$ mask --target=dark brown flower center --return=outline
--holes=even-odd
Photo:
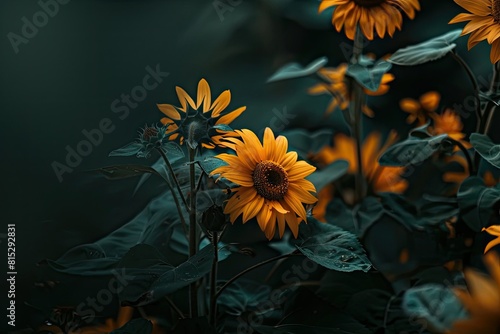
[[[387,2],[387,0],[353,0],[356,5],[363,7],[370,7],[377,6],[385,2]]]
[[[144,130],[143,135],[143,139],[147,141],[158,134],[158,130],[156,128],[152,127],[146,127]]]
[[[271,161],[266,160],[258,163],[254,170],[252,177],[253,177],[254,186],[258,194],[268,200],[281,200],[287,192],[289,184],[287,172],[285,170],[282,166]]]
[[[492,17],[493,17],[495,22],[498,23],[500,23],[500,0],[493,0],[492,3]]]

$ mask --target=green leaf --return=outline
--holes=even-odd
[[[307,178],[310,181],[314,184],[317,194],[327,185],[335,181],[344,175],[345,175],[349,167],[349,163],[344,160],[337,160],[332,163],[323,169],[315,172]]]
[[[418,164],[424,161],[430,157],[441,148],[444,140],[448,137],[446,133],[441,135],[421,139],[413,137],[389,147],[379,158],[380,165],[385,166],[405,166]]]
[[[388,60],[390,62],[399,65],[408,66],[412,66],[424,63],[438,59],[444,56],[455,48],[456,44],[451,42],[455,41],[461,34],[462,29],[458,29],[424,42],[397,50]]]
[[[245,280],[240,280],[233,283],[224,290],[218,298],[217,302],[218,306],[218,311],[224,314],[228,314],[236,317],[241,315],[245,312],[252,312],[259,313],[259,306],[269,300],[269,296],[271,292],[271,288],[269,286]]]
[[[329,269],[347,272],[361,270],[366,272],[370,269],[371,265],[362,246],[355,235],[338,227],[328,223],[322,223],[309,216],[307,224],[301,224],[299,232],[299,242],[296,246],[303,254],[313,261]]]
[[[490,219],[494,211],[495,205],[500,202],[500,183],[494,187],[486,187],[483,180],[478,177],[468,177],[461,185],[457,194],[458,204],[462,218],[471,229],[479,233],[482,229],[490,226]]]
[[[166,142],[162,144],[162,148],[166,154],[166,155],[168,159],[171,164],[186,156],[183,150],[180,145],[174,142]]]
[[[355,218],[354,221],[357,236],[362,237],[369,228],[377,221],[381,218],[384,213],[384,208],[379,199],[374,197],[368,196],[353,210],[353,214]]]
[[[111,332],[110,334],[151,334],[153,329],[153,325],[152,325],[151,321],[148,320],[143,318],[139,318],[137,319],[133,319],[128,322],[123,326],[122,327]]]
[[[210,272],[214,255],[213,247],[210,243],[195,255],[191,257],[185,262],[176,267],[164,270],[164,273],[158,277],[147,272],[138,274],[125,288],[121,293],[121,298],[127,305],[139,306],[148,304],[157,301],[174,292],[196,281]]]
[[[225,124],[217,124],[219,125],[214,125],[212,128],[223,131],[233,131],[233,130],[229,125]]]
[[[103,167],[98,169],[90,170],[88,172],[100,174],[110,180],[119,180],[139,176],[145,174],[155,174],[161,176],[156,170],[151,167],[147,166],[139,165],[117,165],[113,166]]]
[[[347,69],[346,74],[352,77],[362,86],[367,89],[371,91],[375,91],[379,88],[383,75],[389,71],[393,64],[383,60],[379,60],[373,67],[364,66],[360,63],[354,64],[349,65]]]
[[[473,146],[481,156],[483,158],[495,167],[500,168],[500,144],[494,144],[490,138],[486,135],[481,134],[477,133],[473,133],[470,137],[470,141]]]
[[[419,319],[424,319],[433,331],[441,333],[449,330],[454,322],[463,319],[467,318],[467,313],[461,303],[451,289],[437,284],[429,284],[412,288],[406,291],[403,297],[402,307],[408,316]]]
[[[132,156],[137,154],[143,147],[143,145],[137,142],[133,142],[126,145],[121,148],[114,150],[108,154],[110,155],[108,156]]]
[[[214,170],[219,167],[224,166],[228,165],[227,164],[226,162],[220,159],[213,157],[208,157],[203,160],[199,160],[198,162],[205,173],[208,175]]]
[[[311,75],[315,73],[325,65],[329,60],[325,57],[321,57],[312,62],[304,68],[303,66],[297,63],[291,63],[284,66],[277,71],[266,81],[269,82],[274,82],[288,79],[297,78],[303,77]]]
[[[289,145],[289,149],[297,152],[301,158],[307,158],[311,153],[314,154],[320,151],[323,147],[327,145],[332,141],[333,135],[333,131],[329,129],[324,129],[312,132],[302,129],[293,129],[282,132],[283,134],[288,140]]]

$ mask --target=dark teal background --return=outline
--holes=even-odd
[[[177,103],[174,86],[179,85],[195,96],[197,83],[202,76],[208,80],[214,96],[226,89],[231,89],[233,109],[245,104],[248,110],[234,123],[235,127],[246,127],[258,131],[269,125],[274,110],[286,110],[294,117],[287,126],[314,129],[333,126],[341,128],[338,114],[326,121],[322,116],[329,98],[309,96],[305,90],[314,83],[308,79],[266,85],[265,80],[284,63],[295,61],[305,64],[326,54],[332,67],[344,60],[340,46],[346,39],[334,31],[329,22],[331,11],[320,16],[316,14],[317,0],[243,0],[220,18],[211,0],[119,1],[73,0],[59,8],[59,12],[16,54],[7,37],[8,32],[20,33],[24,15],[30,20],[41,8],[35,1],[5,0],[0,3],[1,51],[0,65],[2,226],[14,222],[17,227],[17,275],[19,324],[24,324],[30,310],[21,304],[29,300],[36,274],[36,263],[45,258],[56,258],[72,246],[96,240],[133,217],[158,190],[154,186],[132,197],[135,180],[113,183],[90,176],[84,170],[135,160],[106,157],[109,152],[132,140],[141,125],[157,121],[162,116],[155,103]],[[471,91],[466,76],[455,62],[448,57],[416,68],[392,68],[396,77],[387,96],[372,100],[376,118],[367,122],[367,129],[397,127],[403,135],[408,127],[404,121],[406,116],[398,107],[399,98],[415,97],[431,89],[439,90],[443,96],[443,104],[461,103]],[[396,51],[398,47],[418,42],[460,27],[447,25],[448,21],[461,10],[451,1],[427,1],[414,21],[404,20],[404,32],[396,33],[395,38],[371,42],[366,49],[380,56]],[[74,148],[84,137],[81,131],[95,129],[103,118],[110,118],[115,128],[71,174],[65,174],[63,182],[59,182],[51,166],[54,161],[64,163],[67,145]],[[157,64],[170,75],[121,121],[111,108],[112,102],[142,82],[147,66],[154,68]],[[473,70],[487,79],[490,70],[489,48],[484,41],[467,54],[465,38],[460,38],[457,49],[470,64]],[[472,116],[464,121],[469,131],[476,126]],[[3,255],[5,240],[1,239]]]

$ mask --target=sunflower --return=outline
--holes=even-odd
[[[326,111],[327,114],[331,113],[338,107],[343,110],[348,109],[350,99],[349,92],[345,76],[347,69],[347,63],[343,63],[335,68],[323,68],[318,71],[318,74],[324,77],[330,83],[321,83],[309,88],[308,93],[313,95],[326,94],[333,95]],[[375,91],[371,91],[367,89],[364,89],[365,94],[373,96],[377,96],[382,95],[388,92],[390,88],[389,83],[394,80],[394,75],[389,73],[385,73],[382,78],[379,88]],[[362,110],[368,117],[373,117],[374,113],[368,106],[364,105]]]
[[[496,0],[477,0],[473,1],[469,0],[454,0],[457,4],[469,12],[470,13],[461,13],[454,17],[448,24],[469,21],[463,30],[461,35],[471,34],[468,40],[468,48],[469,50],[483,40],[487,40],[490,45],[491,43],[490,60],[493,64],[500,60],[500,1]]]
[[[400,11],[404,11],[411,20],[415,17],[415,11],[420,9],[420,5],[418,0],[322,0],[319,7],[319,13],[330,7],[335,6],[332,18],[332,23],[339,33],[344,25],[345,35],[350,39],[354,40],[355,33],[358,25],[359,25],[364,36],[369,40],[373,40],[374,36],[374,28],[379,37],[383,38],[387,32],[392,37],[396,29],[401,30],[403,18]]]
[[[454,334],[498,334],[500,331],[500,259],[495,252],[490,252],[484,255],[484,260],[490,272],[491,278],[473,270],[465,270],[465,276],[469,288],[470,294],[462,290],[455,290],[456,294],[470,314],[470,319],[459,320],[454,323],[449,333]]]
[[[420,96],[419,100],[417,101],[411,98],[405,98],[400,101],[400,108],[410,114],[407,118],[407,123],[411,124],[417,121],[417,126],[421,126],[424,125],[429,117],[433,117],[437,108],[438,108],[440,100],[440,94],[435,91],[430,91]]]
[[[466,135],[462,131],[464,126],[459,115],[451,109],[446,109],[443,113],[439,114],[432,114],[431,117],[433,120],[433,125],[430,129],[430,131],[433,135],[437,135],[446,134],[451,138],[462,143],[466,148],[470,148],[471,144],[464,139]]]
[[[235,193],[228,201],[223,212],[230,215],[231,224],[242,214],[243,224],[255,217],[261,229],[269,240],[275,235],[277,221],[280,238],[282,238],[286,223],[297,238],[299,222],[306,221],[306,211],[303,204],[313,204],[318,200],[310,193],[316,191],[312,183],[304,178],[314,172],[316,168],[303,161],[297,161],[297,152],[287,152],[288,146],[288,140],[282,136],[275,137],[273,131],[266,127],[262,144],[256,135],[248,129],[236,130],[236,133],[242,138],[226,138],[233,143],[236,155],[226,154],[220,154],[216,157],[226,162],[228,165],[216,168],[210,175],[220,174],[219,178],[223,177],[239,186],[231,191]]]
[[[198,122],[201,131],[197,131],[199,134],[199,140],[205,148],[214,148],[216,145],[223,146],[221,140],[225,136],[235,135],[233,131],[225,131],[216,128],[231,123],[246,110],[245,106],[241,107],[223,115],[222,114],[229,104],[231,99],[231,95],[230,90],[226,90],[219,95],[214,101],[212,101],[210,87],[207,81],[202,78],[198,84],[196,104],[183,88],[177,86],[176,90],[179,101],[181,105],[180,107],[169,104],[157,104],[160,111],[167,116],[161,119],[161,123],[168,126],[166,132],[171,134],[169,139],[174,140],[178,138],[182,142],[189,128],[193,121]]]
[[[363,172],[373,192],[377,193],[382,192],[387,192],[402,193],[408,188],[408,182],[401,177],[405,170],[405,167],[389,167],[381,166],[378,161],[379,156],[390,146],[396,142],[397,137],[395,132],[390,133],[385,143],[382,145],[380,132],[372,132],[367,136],[362,145],[362,159]],[[337,160],[345,160],[349,163],[348,174],[355,174],[357,170],[356,148],[356,144],[354,139],[343,134],[339,134],[334,137],[334,147],[326,146],[316,155],[314,159],[323,165],[327,165]]]

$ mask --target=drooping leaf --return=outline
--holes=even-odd
[[[467,317],[467,313],[464,309],[461,303],[451,289],[437,284],[429,284],[412,288],[406,291],[403,297],[402,306],[407,315],[419,319],[424,319],[432,330],[440,333],[445,332],[450,329],[451,325],[456,321]]]
[[[479,233],[484,228],[490,227],[490,218],[494,212],[495,205],[500,202],[500,184],[494,187],[486,187],[483,180],[478,177],[470,177],[463,181],[457,194],[458,204],[462,218],[471,229]]]
[[[154,169],[152,167],[140,165],[116,165],[114,166],[110,166],[92,170],[88,171],[89,172],[100,174],[110,180],[117,180],[124,179],[132,177],[140,176],[144,174],[152,174],[161,175]]]
[[[162,144],[162,148],[166,154],[167,157],[170,163],[171,164],[185,157],[185,154],[181,146],[175,142],[166,142]]]
[[[122,327],[111,332],[110,334],[151,334],[153,329],[153,325],[152,325],[151,321],[148,320],[143,318],[136,318],[138,319],[133,319],[128,322],[123,326]]]
[[[371,91],[377,91],[380,85],[383,75],[389,71],[393,64],[383,60],[379,60],[374,66],[364,66],[360,63],[354,64],[349,65],[347,69],[346,74],[352,77],[362,86],[367,89]]]
[[[312,62],[305,67],[297,63],[291,63],[284,66],[275,72],[266,82],[272,82],[290,79],[303,77],[311,75],[315,73],[325,65],[328,61],[327,57],[321,57]]]
[[[125,288],[122,292],[120,297],[126,304],[137,306],[145,305],[156,301],[163,298],[167,295],[180,289],[199,279],[210,272],[213,256],[213,246],[209,244],[185,262],[176,267],[165,270],[163,274],[159,276],[142,273],[138,274]]]
[[[133,142],[126,145],[121,148],[114,150],[108,154],[110,155],[108,156],[132,156],[137,154],[143,147],[143,145],[137,142]]]
[[[483,158],[495,167],[500,168],[500,144],[494,144],[490,138],[486,135],[477,133],[473,133],[470,137],[470,141],[473,146],[476,150],[481,156]]]
[[[336,226],[328,223],[322,223],[311,217],[310,217],[307,224],[301,224],[299,232],[299,241],[296,247],[306,256],[313,261],[329,269],[347,272],[361,270],[366,272],[370,269],[371,265],[362,246],[355,235]]]
[[[413,66],[435,60],[445,56],[449,52],[455,48],[456,44],[451,42],[456,40],[462,33],[462,29],[457,29],[443,35],[436,37],[424,42],[397,50],[388,60],[390,62],[398,65],[409,66]]]
[[[365,233],[367,229],[371,227],[384,213],[384,208],[379,199],[369,196],[364,199],[353,211],[355,230],[358,237],[362,237]]]
[[[404,141],[398,143],[388,148],[379,158],[380,165],[385,166],[405,166],[418,164],[424,161],[430,157],[441,148],[443,141],[447,138],[447,134],[442,134],[442,135],[419,139],[420,138],[410,138]]]
[[[345,175],[349,167],[349,163],[344,160],[337,160],[332,163],[323,169],[315,172],[307,178],[310,181],[314,184],[317,193],[327,185],[335,181],[344,175]]]

